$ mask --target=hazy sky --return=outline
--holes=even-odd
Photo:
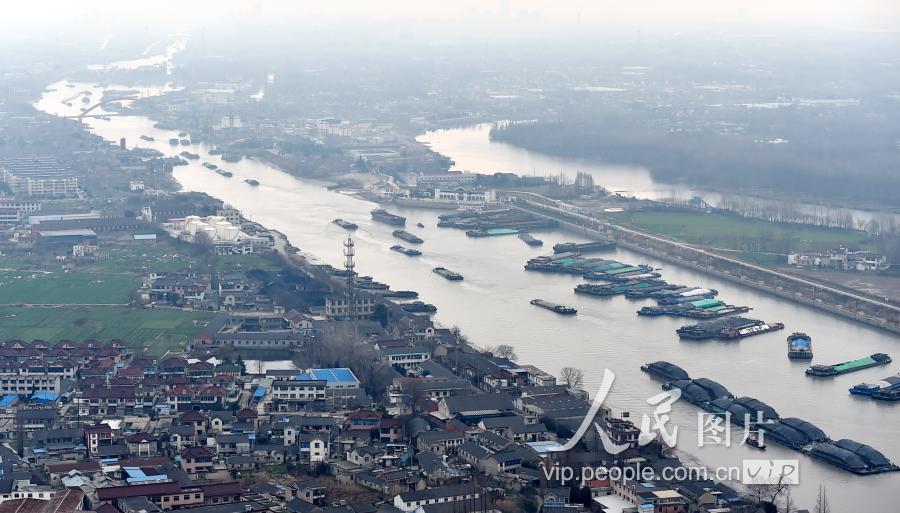
[[[43,31],[68,32],[77,27],[89,27],[93,30],[125,25],[162,30],[183,30],[202,26],[285,24],[321,26],[336,23],[379,25],[391,21],[407,20],[427,24],[438,22],[453,23],[461,30],[506,32],[579,28],[585,31],[618,28],[671,31],[721,28],[727,26],[758,28],[792,26],[876,30],[900,30],[900,0],[451,0],[268,0],[79,0],[15,0],[4,3],[0,26],[3,30],[38,35]]]

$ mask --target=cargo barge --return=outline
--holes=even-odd
[[[543,245],[543,241],[534,237],[527,233],[518,234],[518,238],[524,242],[529,246],[538,247]]]
[[[878,392],[881,392],[893,389],[900,389],[900,374],[887,377],[875,383],[861,383],[850,388],[849,391],[852,394],[870,396]]]
[[[177,138],[170,138],[168,141],[169,144],[173,146],[178,146],[179,144],[179,139]]]
[[[244,182],[251,186],[255,187],[260,185],[260,182],[254,179],[245,179]]]
[[[741,329],[764,324],[761,320],[752,319],[741,317],[733,317],[712,321],[702,324],[698,324],[683,326],[677,329],[676,332],[680,338],[684,339],[699,340],[717,338],[723,330],[730,330]]]
[[[180,156],[190,160],[197,160],[201,157],[200,156],[199,154],[193,153],[186,151],[180,152]]]
[[[400,298],[407,299],[414,299],[419,297],[418,292],[414,291],[402,290],[397,291],[388,291],[383,294],[384,297]]]
[[[568,242],[553,245],[553,249],[554,253],[559,253],[576,252],[583,253],[605,251],[615,249],[617,245],[615,241],[592,241],[594,242],[580,243]]]
[[[396,230],[391,233],[395,237],[410,243],[416,244],[420,244],[424,242],[424,240],[417,236],[404,230]]]
[[[514,235],[520,233],[518,229],[512,228],[493,228],[491,229],[473,229],[465,231],[465,234],[469,237],[479,238],[482,237],[488,237],[508,235]]]
[[[207,162],[205,162],[201,165],[204,167],[210,170],[214,170],[218,168],[218,166],[214,164]]]
[[[337,225],[347,230],[356,230],[358,227],[358,225],[354,223],[346,221],[340,218],[335,218],[332,222]]]
[[[405,217],[392,214],[383,209],[375,209],[371,211],[372,219],[386,224],[398,226],[404,226],[406,221]]]
[[[422,254],[421,251],[414,249],[406,248],[400,245],[395,245],[390,247],[391,250],[398,252],[407,256],[418,256]]]
[[[231,178],[233,175],[233,173],[229,171],[222,169],[218,169],[217,168],[216,173],[222,176],[227,178]]]
[[[638,290],[655,285],[655,283],[651,281],[631,281],[629,282],[599,285],[593,284],[580,284],[576,286],[574,290],[576,294],[581,294],[597,296],[611,296],[625,293],[630,290]]]
[[[530,301],[530,304],[552,311],[559,314],[566,315],[573,315],[577,313],[577,310],[575,308],[562,305],[542,300],[543,299],[534,299]]]
[[[446,268],[442,267],[435,267],[433,270],[434,273],[448,280],[453,281],[461,281],[464,279],[463,276]]]
[[[787,337],[788,359],[797,359],[808,360],[813,358],[812,345],[811,338],[806,333],[796,332]]]
[[[152,142],[155,141],[155,138],[151,136],[146,135],[142,135],[141,134],[140,139],[148,142]]]
[[[639,368],[644,372],[646,372],[652,376],[669,381],[686,380],[690,380],[688,373],[678,366],[669,362],[663,361],[658,361],[645,364]]]
[[[437,311],[436,306],[432,304],[428,304],[420,301],[413,302],[401,305],[401,309],[407,312],[414,313],[432,313]]]
[[[897,466],[891,463],[882,453],[867,445],[848,439],[842,439],[835,442],[823,442],[815,443],[803,448],[803,452],[812,457],[847,471],[860,475],[870,475],[900,470]]]
[[[891,356],[883,353],[876,353],[869,356],[850,361],[832,365],[814,365],[809,367],[806,371],[807,376],[820,377],[831,377],[872,367],[882,365],[886,365],[892,362]]]
[[[744,338],[780,330],[784,329],[784,323],[763,323],[763,324],[741,328],[727,328],[720,331],[718,335],[718,338],[729,340]]]

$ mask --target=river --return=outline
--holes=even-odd
[[[421,135],[416,139],[438,153],[450,157],[454,162],[450,170],[491,173],[496,172],[509,172],[525,175],[549,176],[562,174],[573,180],[579,170],[592,175],[595,183],[603,186],[610,191],[641,199],[686,201],[698,195],[710,206],[721,207],[728,205],[739,210],[748,209],[755,211],[780,211],[784,204],[765,197],[744,194],[738,195],[690,187],[683,184],[668,184],[654,180],[648,169],[639,166],[616,165],[593,161],[558,157],[528,150],[505,142],[492,141],[490,137],[491,123],[481,123],[462,127],[433,130]],[[891,223],[900,227],[900,213],[894,212],[835,207],[826,205],[793,201],[791,205],[798,213],[816,219],[831,219],[836,221],[847,216],[852,217],[854,227],[874,220],[884,225]]]
[[[632,301],[623,297],[597,298],[575,295],[572,290],[579,278],[526,272],[522,267],[528,258],[547,252],[554,243],[585,238],[558,230],[535,234],[546,242],[544,248],[531,248],[514,237],[467,238],[462,231],[436,228],[438,211],[396,208],[390,209],[407,217],[410,230],[425,239],[422,257],[410,258],[387,249],[398,241],[391,236],[392,227],[370,221],[369,211],[377,205],[340,193],[327,191],[323,184],[297,179],[264,163],[246,159],[232,165],[208,154],[209,146],[173,147],[165,142],[177,132],[153,128],[154,120],[138,116],[86,120],[87,128],[111,142],[125,136],[127,147],[150,147],[172,156],[186,149],[201,154],[201,160],[176,168],[173,174],[186,191],[203,191],[241,210],[246,217],[282,232],[310,258],[341,266],[341,243],[348,233],[329,222],[338,216],[360,225],[355,234],[358,271],[391,284],[394,289],[418,289],[423,300],[437,305],[436,321],[446,326],[459,326],[477,345],[514,345],[520,360],[556,374],[566,365],[584,369],[587,389],[596,390],[606,367],[618,376],[607,403],[617,412],[628,409],[633,416],[650,410],[646,399],[660,392],[659,384],[638,370],[641,363],[664,359],[683,366],[692,376],[716,379],[737,395],[751,395],[775,407],[782,416],[795,416],[816,424],[834,439],[849,438],[870,444],[894,461],[900,461],[900,404],[881,403],[848,395],[847,388],[857,383],[874,381],[896,372],[896,366],[874,368],[829,380],[817,381],[804,376],[804,365],[786,359],[785,335],[793,331],[806,331],[813,336],[816,363],[835,363],[878,352],[896,353],[897,341],[888,334],[681,267],[620,249],[608,256],[628,263],[644,262],[662,268],[663,277],[671,282],[714,287],[727,302],[754,307],[751,316],[786,323],[786,330],[735,342],[680,342],[673,330],[685,322],[669,318],[638,318],[634,312],[647,301]],[[792,495],[796,504],[812,508],[819,485],[826,485],[833,512],[893,511],[900,496],[900,474],[857,477],[771,443],[765,453],[741,447],[697,446],[697,409],[688,403],[676,403],[671,420],[680,427],[679,448],[708,465],[740,465],[742,459],[773,458],[800,459],[800,483]],[[69,88],[63,82],[51,85],[35,106],[55,115],[77,114],[78,104],[67,108],[61,100],[89,84]],[[561,317],[528,304],[531,298],[541,298],[578,307],[577,317]],[[448,282],[430,271],[441,264],[466,276],[463,282]],[[224,178],[199,165],[208,159],[234,172],[234,178]],[[501,157],[495,157],[493,169],[506,170]],[[262,183],[256,188],[242,182],[251,177]],[[155,136],[156,142],[143,142],[139,135]],[[421,221],[426,228],[414,228]]]

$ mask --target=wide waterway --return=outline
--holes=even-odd
[[[783,416],[798,417],[816,424],[834,439],[851,438],[873,446],[895,461],[900,461],[900,404],[881,403],[851,395],[846,390],[855,383],[875,381],[898,371],[895,363],[828,380],[814,380],[804,375],[805,364],[788,361],[784,337],[792,331],[807,331],[814,339],[815,363],[835,363],[882,351],[898,357],[896,340],[888,334],[681,267],[621,249],[604,255],[625,262],[651,264],[662,268],[663,277],[671,282],[717,288],[726,302],[754,307],[749,316],[786,324],[785,330],[734,342],[681,342],[673,331],[686,321],[669,318],[638,318],[634,312],[648,301],[632,301],[623,297],[599,298],[574,295],[573,290],[580,278],[527,272],[522,267],[528,258],[549,252],[554,243],[585,238],[561,230],[535,233],[546,242],[543,248],[529,247],[515,237],[469,238],[462,231],[435,227],[440,211],[394,208],[389,209],[407,217],[407,229],[425,238],[422,257],[410,258],[387,249],[399,241],[391,236],[392,227],[370,221],[369,211],[377,205],[340,193],[327,191],[321,183],[301,180],[253,159],[230,164],[208,154],[209,145],[171,146],[166,142],[177,132],[153,128],[154,121],[144,117],[112,117],[110,121],[92,119],[87,122],[91,131],[113,142],[125,136],[127,147],[151,147],[171,156],[185,150],[201,154],[201,159],[175,169],[174,174],[185,190],[206,192],[241,210],[246,217],[282,232],[307,255],[319,261],[341,266],[341,243],[348,233],[330,222],[338,216],[360,225],[353,234],[357,249],[357,270],[400,289],[418,289],[422,299],[439,307],[434,319],[447,327],[457,325],[478,345],[508,344],[515,346],[520,362],[531,363],[557,375],[563,366],[577,366],[585,371],[587,389],[595,390],[606,367],[617,373],[608,403],[616,412],[631,411],[633,416],[649,410],[646,399],[660,392],[659,384],[638,369],[642,363],[664,359],[683,366],[693,377],[706,377],[719,381],[737,395],[751,395],[773,406]],[[858,477],[771,443],[765,453],[741,447],[697,446],[697,408],[687,403],[676,404],[671,419],[680,426],[679,448],[709,466],[740,466],[742,458],[800,459],[800,485],[792,494],[796,504],[812,508],[819,483],[826,485],[833,511],[895,511],[900,494],[900,473]],[[61,100],[89,86],[82,83],[71,89],[59,82],[35,104],[40,110],[59,115],[77,114],[77,102],[68,108]],[[535,297],[578,307],[578,316],[566,318],[528,304]],[[448,282],[430,271],[440,264],[466,276],[463,282]],[[200,166],[203,161],[211,161],[235,173],[233,178],[225,178]],[[261,182],[256,188],[242,182],[247,177]],[[140,135],[154,136],[155,142],[141,141]],[[739,442],[741,431],[732,434]]]

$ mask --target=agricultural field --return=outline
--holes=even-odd
[[[140,282],[138,276],[131,274],[113,274],[57,270],[49,271],[28,271],[2,270],[0,274],[0,304],[8,305],[13,304],[126,304],[130,301],[132,292],[137,288]]]
[[[749,252],[740,256],[745,258],[751,253],[772,253],[784,255],[792,251],[821,251],[843,246],[869,250],[870,241],[867,232],[860,230],[820,227],[773,222],[712,213],[673,211],[637,211],[618,214],[611,216],[615,222],[634,226],[650,232],[668,236],[687,242],[711,247]],[[760,260],[768,259],[760,255]]]
[[[70,339],[78,342],[92,338],[104,341],[116,338],[126,341],[128,346],[136,350],[147,347],[149,356],[160,356],[168,350],[182,348],[214,317],[214,312],[197,312],[163,309],[136,309],[125,307],[0,307],[0,339],[19,339],[29,341],[36,339],[57,342],[62,339]]]

